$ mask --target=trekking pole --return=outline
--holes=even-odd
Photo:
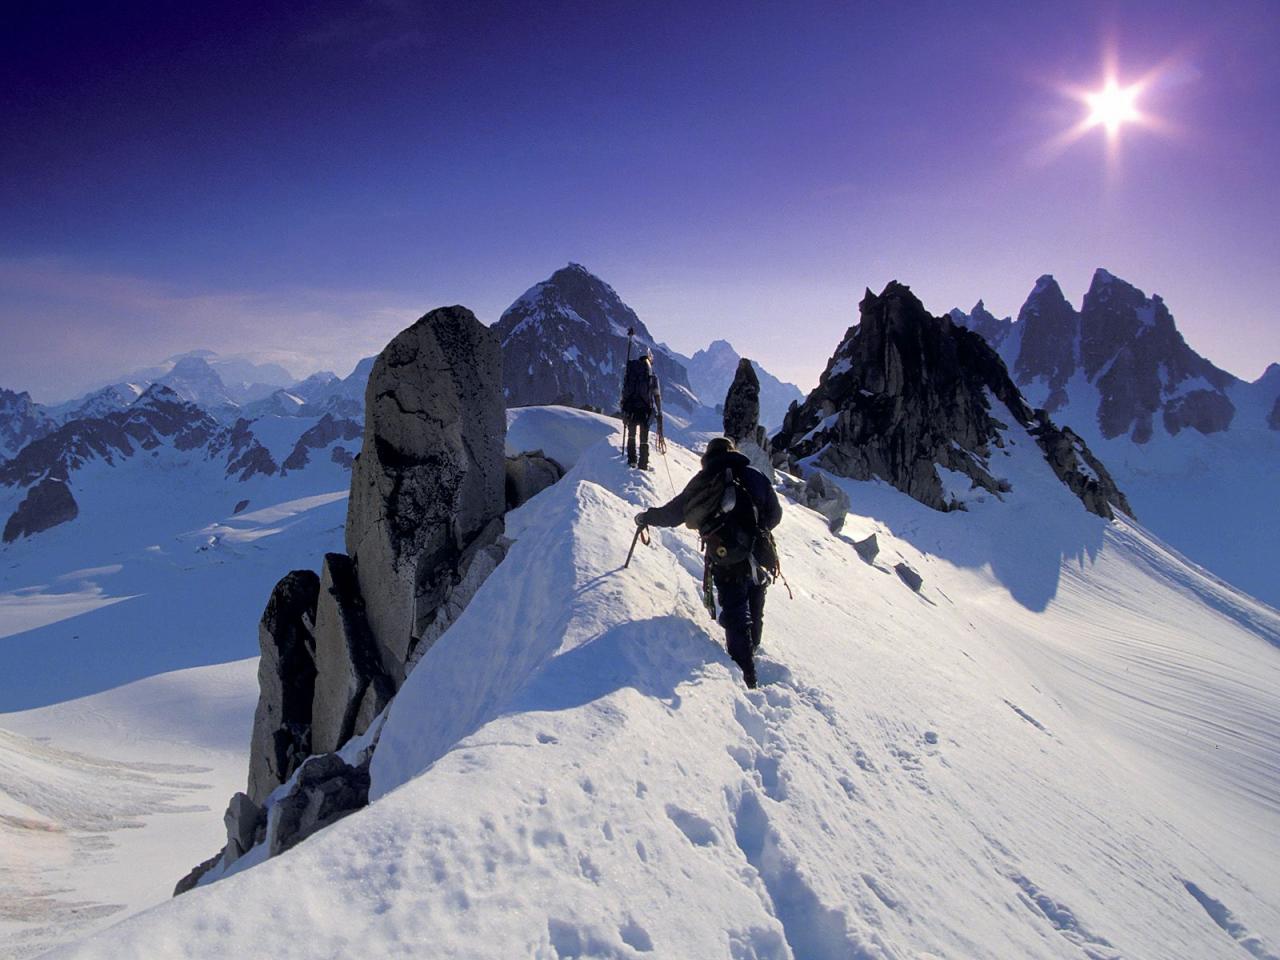
[[[624,569],[628,567],[633,555],[637,542],[643,542],[646,546],[650,545],[651,541],[647,526],[642,525],[638,525],[624,564]]]
[[[666,454],[667,450],[663,426],[663,419],[660,412],[657,422],[657,448],[663,459],[665,468],[668,475],[669,484],[673,497],[675,494],[674,484]]]

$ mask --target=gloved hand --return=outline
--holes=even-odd
[[[648,525],[647,514],[648,510],[635,514],[635,522],[637,526],[643,527]]]

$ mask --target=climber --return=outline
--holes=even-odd
[[[649,462],[649,437],[650,421],[656,413],[657,436],[659,452],[664,450],[663,420],[660,383],[652,368],[652,356],[646,351],[638,358],[629,360],[626,365],[621,402],[621,409],[624,421],[626,453],[629,466],[645,470],[652,469]],[[637,431],[639,435],[639,450],[637,456]]]
[[[702,469],[673,500],[663,506],[647,509],[634,517],[638,527],[685,525],[700,532],[704,548],[704,595],[714,616],[715,612],[710,587],[713,582],[721,609],[718,622],[725,629],[728,653],[742,670],[747,687],[757,687],[754,653],[761,641],[767,585],[781,572],[771,531],[781,521],[782,507],[769,479],[752,465],[726,436],[710,440],[702,457]]]

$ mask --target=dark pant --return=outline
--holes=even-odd
[[[741,669],[749,686],[755,686],[754,650],[759,646],[762,633],[766,586],[752,581],[749,576],[737,576],[712,572],[721,609],[718,622],[725,630],[728,653]]]
[[[649,414],[640,415],[628,412],[624,417],[627,459],[629,464],[643,468],[648,467],[649,451]],[[636,446],[638,432],[639,436],[639,453],[638,458]]]

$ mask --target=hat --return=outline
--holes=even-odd
[[[714,458],[736,450],[734,443],[729,437],[715,437],[709,441],[703,454],[701,460],[704,465],[710,460]]]

